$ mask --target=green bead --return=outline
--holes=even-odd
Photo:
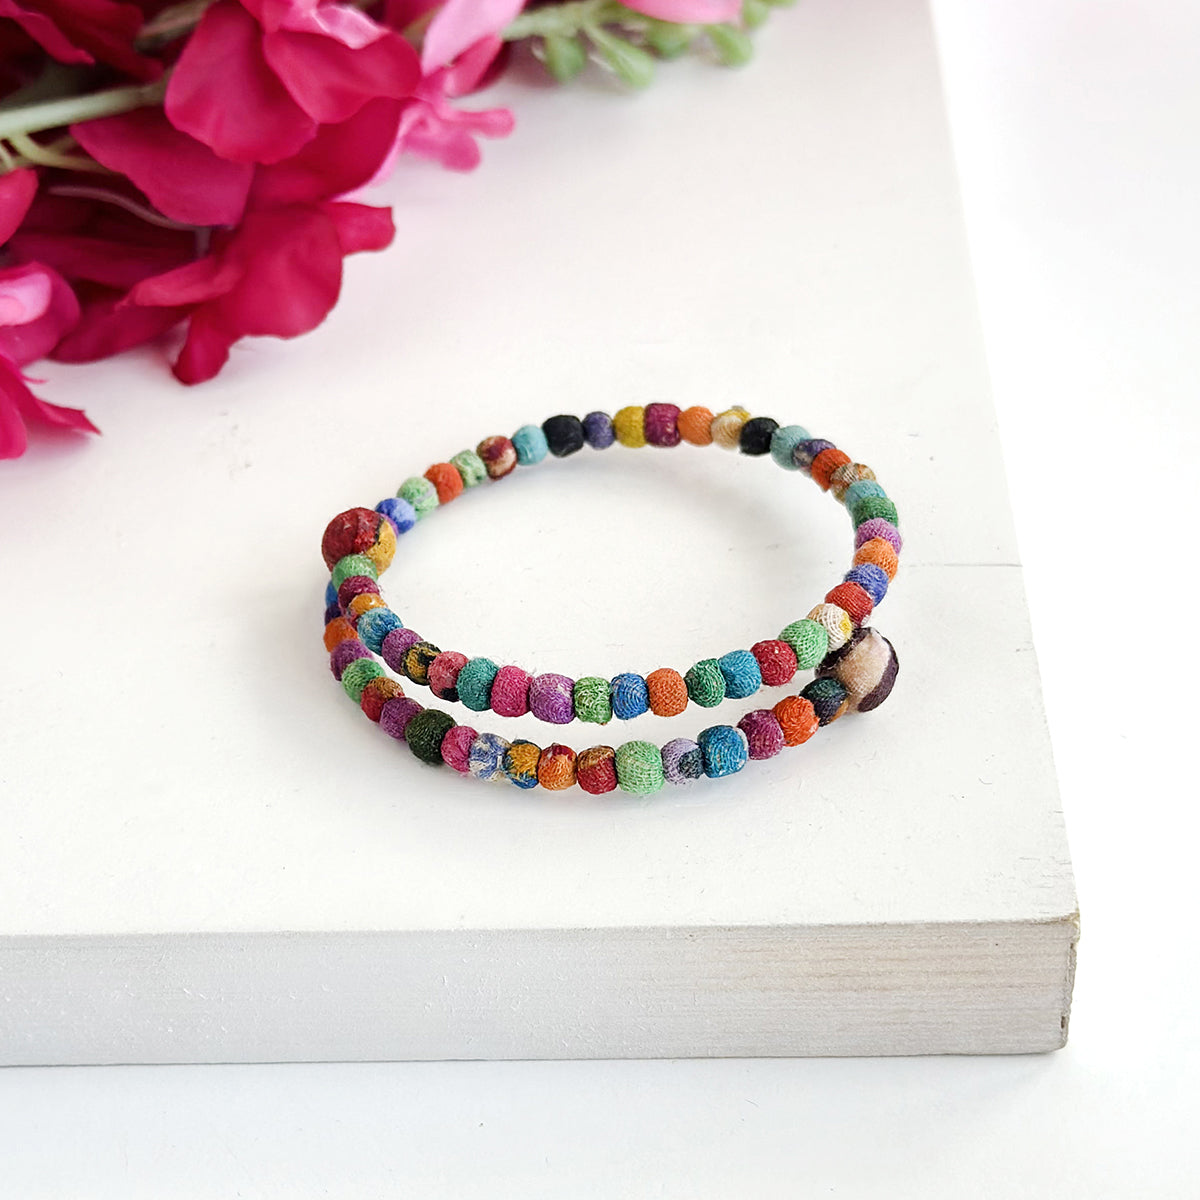
[[[437,508],[439,503],[436,488],[432,482],[423,476],[414,476],[404,481],[397,492],[397,496],[407,501],[413,508],[419,521]]]
[[[441,744],[448,731],[455,726],[455,722],[449,714],[439,710],[427,708],[412,717],[405,729],[404,737],[412,753],[421,761],[435,765],[442,765]]]
[[[460,702],[474,711],[487,711],[490,707],[490,699],[493,682],[498,671],[498,665],[493,661],[483,657],[471,658],[461,669],[456,682]]]
[[[363,691],[370,680],[382,676],[385,672],[379,663],[370,658],[361,658],[353,661],[344,668],[340,681],[348,696],[357,703],[361,700]]]
[[[700,660],[686,672],[684,677],[690,699],[699,706],[707,708],[714,707],[724,700],[726,693],[725,677],[716,659]]]
[[[895,504],[888,497],[876,496],[865,496],[851,505],[849,509],[853,523],[856,528],[867,520],[875,518],[881,518],[888,521],[894,525],[898,525],[898,517]]]
[[[334,565],[331,575],[331,581],[336,591],[347,578],[357,576],[364,576],[374,579],[378,578],[377,568],[373,560],[365,555],[355,554],[343,557]]]
[[[797,655],[797,669],[802,670],[814,669],[824,658],[828,651],[828,631],[820,624],[807,618],[791,623],[780,632],[779,639],[790,646]]]
[[[464,450],[454,455],[450,460],[451,464],[456,468],[463,482],[464,488],[472,488],[482,483],[487,476],[485,465],[479,455],[471,450]]]
[[[664,774],[660,749],[655,744],[644,741],[630,741],[618,747],[615,753],[615,765],[618,783],[622,790],[635,795],[647,795],[658,791],[664,786]]]
[[[612,717],[610,681],[597,677],[585,677],[576,680],[573,693],[575,715],[579,720],[603,725],[608,723]]]

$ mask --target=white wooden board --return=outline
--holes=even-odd
[[[0,472],[0,615],[8,632],[0,694],[0,1061],[64,1062],[627,1055],[987,1052],[1053,1049],[1064,1040],[1076,933],[1075,900],[994,427],[928,17],[917,0],[846,5],[814,0],[773,18],[746,72],[674,63],[651,93],[628,99],[589,83],[552,93],[519,78],[504,85],[520,126],[472,178],[406,169],[381,197],[397,204],[397,246],[349,266],[342,304],[314,336],[242,349],[216,383],[187,392],[166,381],[152,354],[84,369],[47,367],[47,395],[84,400],[106,436],[89,447],[44,443]],[[890,702],[734,779],[636,801],[486,788],[419,765],[356,712],[329,677],[320,645],[320,531],[333,512],[389,494],[404,477],[484,437],[551,414],[654,400],[749,408],[812,428],[873,465],[900,506],[907,545],[901,575],[875,621],[899,647],[902,675]],[[716,450],[613,451],[548,465],[462,499],[409,536],[384,588],[408,624],[442,646],[576,675],[677,666],[771,635],[818,600],[849,562],[851,538],[843,510],[802,478]],[[749,701],[664,722],[639,719],[615,735],[666,740],[760,705]],[[541,725],[488,718],[501,731],[550,741]],[[590,745],[591,727],[569,727],[559,739]]]

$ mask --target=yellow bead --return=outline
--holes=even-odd
[[[640,406],[628,406],[619,410],[613,417],[613,426],[617,440],[623,445],[634,448],[646,446],[644,423],[644,408]]]

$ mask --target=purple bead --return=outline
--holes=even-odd
[[[575,718],[573,699],[574,681],[560,674],[548,673],[534,676],[529,685],[529,709],[538,719],[555,724],[568,724]]]
[[[857,527],[855,535],[855,548],[859,548],[868,541],[878,537],[889,542],[898,555],[901,551],[903,543],[898,529],[890,522],[883,518],[877,517],[867,520]]]
[[[390,631],[384,638],[381,649],[382,656],[389,667],[399,674],[404,674],[403,665],[405,656],[411,647],[422,640],[416,632],[410,629],[403,628]]]
[[[681,442],[682,436],[678,428],[679,408],[673,404],[661,403],[653,403],[646,406],[644,412],[644,430],[646,439],[649,444],[659,447],[675,447]]]
[[[662,747],[661,753],[665,779],[675,785],[683,785],[700,777],[703,773],[703,765],[702,754],[698,743],[685,738],[679,738],[671,741]]]
[[[873,605],[877,606],[885,598],[888,588],[889,580],[886,572],[873,563],[866,563],[852,567],[844,577],[844,581],[856,583],[864,589],[871,598]]]
[[[325,610],[324,621],[326,625],[331,621],[341,616],[341,608],[335,601],[333,604],[327,606]]]
[[[335,678],[340,680],[345,669],[350,663],[359,659],[371,657],[370,652],[364,644],[357,639],[346,639],[339,643],[330,654],[330,667]]]
[[[380,712],[379,724],[391,737],[403,740],[407,726],[414,716],[424,710],[419,703],[408,697],[395,697],[385,702]]]
[[[749,711],[739,722],[738,727],[746,736],[750,759],[765,759],[773,757],[781,751],[785,744],[785,737],[779,721],[769,709]]]
[[[338,590],[338,602],[343,613],[347,612],[350,602],[359,594],[380,594],[380,589],[377,581],[367,576],[348,576],[342,583]]]
[[[805,471],[810,471],[813,460],[824,450],[836,448],[833,443],[822,439],[811,439],[797,444],[792,453],[792,460],[796,467]]]
[[[610,415],[603,412],[596,411],[588,414],[582,420],[585,439],[590,446],[596,449],[603,449],[612,445],[615,440],[615,433]]]

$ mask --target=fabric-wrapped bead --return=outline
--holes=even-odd
[[[384,570],[390,563],[395,550],[395,531],[380,513],[366,508],[358,507],[344,511],[333,518],[327,526],[322,537],[321,550],[326,567],[331,570],[339,560],[350,555],[362,554],[370,557],[380,571]]]
[[[596,795],[611,792],[617,787],[617,776],[615,764],[615,750],[609,746],[595,746],[580,752],[576,761],[576,780],[581,789],[590,794]]]
[[[711,426],[715,415],[704,406],[690,406],[680,414],[677,424],[682,439],[692,445],[703,446],[711,444],[712,440]]]
[[[468,771],[471,776],[486,781],[502,781],[506,778],[503,772],[504,757],[509,745],[508,741],[498,735],[490,733],[480,733],[472,743],[468,758]]]
[[[484,657],[471,658],[460,670],[456,682],[460,702],[473,711],[485,711],[490,708],[492,687],[499,668],[494,661]]]
[[[340,558],[331,570],[331,581],[334,587],[339,589],[345,580],[354,576],[364,576],[374,580],[378,578],[378,570],[372,560],[365,555],[355,554]]]
[[[772,710],[762,709],[746,713],[738,723],[738,727],[746,737],[749,758],[757,760],[767,759],[776,756],[784,747],[786,743],[782,726]]]
[[[405,731],[405,739],[411,751],[419,760],[431,765],[439,766],[443,765],[441,749],[443,739],[455,723],[450,715],[437,709],[425,708],[410,720]]]
[[[530,789],[538,785],[538,768],[542,752],[540,747],[534,743],[525,739],[515,739],[505,751],[502,762],[502,770],[505,777],[514,785],[523,789]]]
[[[660,790],[665,782],[660,748],[647,741],[635,740],[624,743],[616,749],[615,764],[618,784],[625,792],[636,795],[648,795]]]
[[[599,411],[595,411],[586,415],[581,422],[585,439],[588,445],[595,449],[605,449],[611,446],[616,439],[612,418],[606,413]]]
[[[793,463],[796,468],[805,472],[810,472],[814,460],[823,451],[836,448],[832,443],[824,439],[814,438],[798,442],[793,451]]]
[[[381,501],[376,507],[376,511],[386,518],[397,534],[402,534],[407,532],[415,526],[417,519],[416,514],[411,505],[405,500],[399,497],[390,497]]]
[[[357,632],[359,637],[372,652],[377,654],[381,653],[384,638],[392,631],[403,627],[402,621],[396,614],[386,607],[379,607],[362,614],[357,623]]]
[[[355,703],[359,703],[364,689],[370,680],[382,676],[384,672],[383,667],[372,658],[359,658],[349,664],[343,669],[340,680],[345,692]]]
[[[886,596],[889,583],[889,577],[884,570],[873,564],[867,563],[852,567],[844,577],[844,582],[857,584],[865,590],[871,598],[873,605],[878,606]]]
[[[882,538],[870,538],[857,548],[854,557],[854,564],[859,565],[874,565],[883,571],[889,581],[894,579],[899,567],[898,556],[891,543]]]
[[[450,461],[460,475],[464,489],[469,489],[480,485],[487,477],[486,467],[479,455],[472,450],[464,450],[452,456]]]
[[[894,685],[898,672],[898,659],[890,641],[873,628],[859,628],[844,647],[828,656],[817,671],[818,678],[835,678],[846,690],[849,708],[854,711],[865,712],[875,709],[886,700]]]
[[[688,690],[682,675],[670,668],[659,668],[645,678],[649,707],[654,714],[663,717],[675,716],[684,711],[688,703]]]
[[[700,747],[697,742],[684,738],[677,738],[664,745],[661,752],[664,777],[666,781],[674,785],[683,785],[691,782],[703,775],[703,761]]]
[[[385,675],[380,675],[369,681],[360,697],[360,707],[366,716],[374,722],[378,724],[383,706],[388,700],[403,697],[404,693],[401,684]]]
[[[853,524],[857,527],[871,520],[880,519],[888,522],[894,526],[898,525],[898,516],[895,504],[888,497],[867,496],[848,506]]]
[[[837,585],[826,594],[825,603],[837,606],[846,612],[855,626],[861,625],[868,620],[874,607],[871,596],[861,585],[851,582],[844,582]]]
[[[407,696],[389,699],[382,707],[379,722],[380,726],[389,736],[403,741],[409,723],[423,708],[419,703]]]
[[[489,478],[497,480],[511,473],[517,465],[517,453],[510,438],[497,435],[483,439],[476,448],[476,453],[483,462]]]
[[[838,679],[831,676],[813,679],[800,693],[801,697],[811,702],[820,726],[827,725],[844,714],[849,709],[848,690]]]
[[[537,770],[537,780],[541,787],[551,791],[566,790],[576,783],[576,754],[570,747],[555,743],[542,750]]]
[[[697,661],[685,674],[685,681],[691,701],[704,708],[714,707],[725,699],[726,691],[725,677],[721,669],[720,663],[715,659]]]
[[[794,677],[797,669],[797,655],[791,646],[783,639],[769,639],[758,642],[750,649],[758,664],[763,686],[773,687],[785,685]]]
[[[614,677],[611,682],[611,702],[613,715],[622,720],[628,720],[647,712],[649,705],[649,698],[646,680],[636,673],[623,673]]]
[[[646,445],[644,421],[645,409],[641,406],[626,406],[617,411],[612,418],[614,432],[617,439],[622,445],[633,448],[639,448]]]
[[[518,465],[526,466],[535,465],[545,459],[548,453],[547,439],[541,427],[536,425],[529,424],[521,427],[514,433],[511,439],[517,454]]]
[[[347,606],[345,612],[346,618],[357,626],[364,615],[372,610],[386,609],[386,604],[381,595],[376,592],[364,592],[354,597]]]
[[[353,625],[343,617],[338,616],[326,624],[324,635],[324,646],[327,651],[332,652],[337,645],[344,641],[356,639],[357,634]]]
[[[549,453],[555,457],[562,458],[575,453],[584,447],[586,438],[583,424],[577,416],[563,414],[548,418],[542,425],[542,430],[547,442]]]
[[[814,607],[806,618],[821,625],[827,633],[827,651],[839,649],[850,637],[854,628],[850,616],[844,609],[830,602],[826,602]]]
[[[682,439],[678,426],[680,410],[676,405],[665,403],[653,403],[645,406],[644,421],[645,438],[650,445],[662,448],[670,448],[678,445]]]
[[[784,469],[793,471],[799,469],[793,458],[795,447],[802,442],[811,440],[811,436],[805,428],[797,425],[776,427],[771,436],[770,453],[773,461]]]
[[[336,591],[339,606],[346,615],[353,600],[357,597],[364,594],[372,594],[379,595],[381,590],[376,578],[364,575],[349,575],[342,580]]]
[[[872,518],[855,527],[855,543],[856,549],[861,547],[869,541],[877,538],[887,541],[898,556],[901,552],[903,543],[898,529],[894,523],[882,518]]]
[[[843,465],[851,463],[849,456],[839,449],[833,447],[823,451],[814,458],[810,466],[810,476],[824,491],[829,489],[831,476],[834,470]]]
[[[701,751],[704,771],[709,778],[720,778],[740,771],[749,759],[746,735],[739,729],[726,725],[718,725],[701,731],[697,739]]]
[[[575,716],[573,696],[575,682],[562,674],[544,673],[533,677],[529,684],[528,697],[530,712],[540,720],[555,724],[566,724],[571,722]]]
[[[611,685],[609,680],[598,677],[584,677],[575,681],[573,696],[575,714],[579,720],[604,725],[612,719],[611,694]]]
[[[491,706],[493,711],[504,717],[515,717],[523,715],[529,711],[529,698],[530,674],[518,666],[509,665],[499,668],[493,682],[491,692]]]
[[[811,701],[801,696],[789,696],[778,702],[773,709],[774,714],[779,723],[786,745],[791,746],[802,744],[811,738],[819,727],[819,721]]]
[[[410,646],[404,657],[402,671],[411,680],[422,687],[428,684],[430,666],[441,652],[437,646],[425,641],[419,641]]]
[[[849,509],[859,500],[870,496],[885,497],[886,493],[883,488],[876,480],[857,480],[847,486],[842,497],[844,503]]]
[[[435,488],[439,505],[445,505],[460,495],[464,488],[463,480],[458,470],[451,462],[432,464],[423,475]]]
[[[341,680],[343,672],[352,663],[358,659],[370,659],[370,653],[366,646],[357,637],[340,641],[330,653],[330,669],[336,679]]]
[[[711,439],[723,449],[735,450],[739,447],[741,431],[750,415],[745,408],[735,407],[724,411],[713,419],[710,426]]]
[[[414,476],[405,480],[398,490],[397,496],[407,501],[413,508],[418,520],[422,520],[438,508],[439,503],[437,490],[432,482],[423,476]]]
[[[444,737],[441,744],[441,754],[443,762],[458,773],[465,775],[469,773],[470,749],[478,734],[476,730],[470,727],[456,724]]]
[[[749,650],[734,650],[720,657],[718,663],[725,680],[725,694],[726,698],[741,699],[755,694],[762,687],[762,677],[758,662]]]
[[[835,469],[830,476],[830,490],[837,500],[844,501],[845,493],[850,484],[860,480],[875,480],[875,474],[872,469],[864,464],[855,463],[843,464]]]
[[[779,427],[778,422],[768,417],[755,417],[746,421],[739,434],[739,448],[741,453],[751,456],[764,456],[770,452],[774,433]]]
[[[456,651],[441,651],[430,664],[428,671],[428,685],[435,696],[449,702],[459,701],[457,682],[459,674],[468,661],[465,655]]]
[[[324,613],[323,620],[323,624],[327,625],[333,620],[342,616],[340,608],[335,601],[333,604],[327,604]]]
[[[825,625],[812,619],[806,618],[790,624],[781,631],[779,638],[792,648],[796,655],[798,671],[812,669],[822,661],[828,652],[829,646],[829,635]]]
[[[384,638],[381,648],[381,654],[388,666],[399,674],[405,674],[405,662],[409,649],[422,640],[415,631],[405,628],[390,631]]]

